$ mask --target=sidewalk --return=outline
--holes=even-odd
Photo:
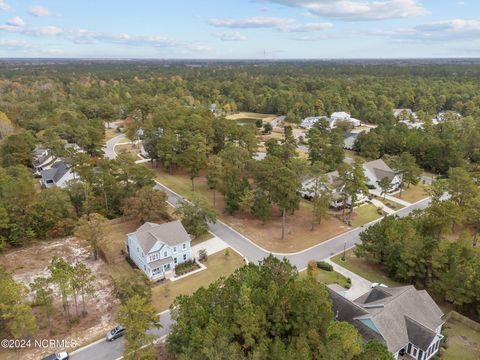
[[[351,279],[351,288],[345,292],[345,297],[350,300],[353,300],[357,298],[367,292],[371,289],[372,282],[371,282],[364,278],[346,269],[335,263],[329,258],[325,261],[332,265],[334,270],[339,273]]]

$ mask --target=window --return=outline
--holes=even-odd
[[[177,251],[177,247],[173,247],[173,253],[175,254]]]
[[[156,275],[160,273],[161,273],[162,270],[161,267],[156,267],[158,268],[154,268],[152,271],[152,275]]]
[[[408,344],[407,353],[409,353],[410,355],[412,348],[412,344],[410,343]]]
[[[413,354],[412,354],[415,358],[417,354],[417,350],[415,347],[413,350]]]
[[[167,257],[167,251],[164,252],[164,257]]]
[[[187,255],[185,254],[183,254],[183,260],[186,261],[187,257]]]
[[[174,258],[174,263],[177,264],[177,257]]]
[[[182,245],[183,250],[186,250],[186,244],[185,243],[183,244]]]
[[[419,354],[418,359],[421,360],[423,359],[423,352],[420,348],[419,350]]]

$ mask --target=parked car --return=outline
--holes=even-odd
[[[125,331],[125,327],[121,326],[123,325],[118,325],[113,329],[108,332],[106,336],[106,340],[108,341],[112,341],[124,335]]]
[[[376,283],[372,283],[371,288],[374,288],[378,286],[381,287],[388,288],[388,286],[382,283],[378,283],[374,282]]]
[[[43,358],[42,360],[68,360],[69,358],[69,354],[66,352],[59,352],[61,353],[56,353],[49,355],[48,356]]]

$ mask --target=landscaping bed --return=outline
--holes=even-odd
[[[189,261],[176,265],[175,268],[175,273],[177,277],[180,276],[184,275],[193,271],[194,271],[201,268],[200,267],[196,262],[192,260],[193,261]]]

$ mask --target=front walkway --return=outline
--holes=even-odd
[[[378,208],[381,208],[387,215],[391,215],[392,214],[396,211],[387,206],[382,202],[376,199],[372,199],[371,202],[374,205]]]
[[[325,261],[332,265],[334,270],[339,273],[351,279],[351,287],[345,293],[345,297],[350,300],[354,300],[370,290],[371,288],[372,282],[350,271],[335,263],[329,258]]]

